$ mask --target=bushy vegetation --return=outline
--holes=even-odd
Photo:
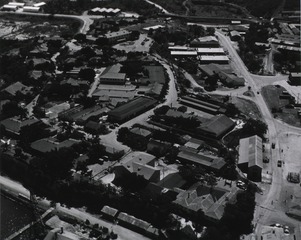
[[[272,16],[275,10],[280,6],[281,2],[281,0],[226,0],[226,2],[231,3],[233,3],[241,6],[246,7],[247,11],[248,9],[252,15],[259,17],[264,17],[268,18]]]

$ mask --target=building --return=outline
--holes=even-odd
[[[96,15],[111,16],[115,16],[117,15],[122,11],[118,8],[101,8],[97,7],[92,9],[88,12],[90,15]]]
[[[295,86],[301,86],[301,72],[291,72],[289,75],[288,81],[289,79],[289,84]]]
[[[247,173],[247,177],[252,181],[259,182],[261,182],[261,177],[263,164],[262,147],[262,140],[259,136],[255,135],[254,136],[247,138],[240,139],[239,146],[239,152],[238,167],[243,171],[241,172]]]
[[[207,36],[205,37],[201,37],[197,39],[194,39],[190,44],[191,47],[208,48],[219,48],[220,46],[218,40],[215,36]]]
[[[172,202],[178,205],[189,211],[196,213],[201,210],[208,219],[215,222],[219,221],[222,217],[227,203],[234,203],[238,190],[236,186],[230,190],[231,191],[217,187],[213,188],[199,183],[195,183],[191,188],[186,191],[181,189],[176,199]]]
[[[7,134],[13,137],[19,138],[21,130],[24,127],[30,127],[34,130],[36,126],[37,126],[43,123],[38,119],[34,118],[24,119],[24,120],[17,117],[13,117],[11,118],[5,119],[0,122],[0,125],[4,127],[5,129]]]
[[[225,111],[225,109],[219,105],[212,103],[210,103],[192,96],[185,96],[180,99],[180,101],[181,103],[190,107],[206,112],[212,114],[224,113]]]
[[[106,68],[103,73],[99,78],[99,82],[102,84],[107,84],[120,85],[124,85],[126,81],[126,74],[124,73],[120,73],[121,64],[117,64]]]
[[[1,94],[5,96],[5,95],[9,97],[15,97],[17,93],[18,92],[22,94],[22,95],[26,95],[30,93],[31,93],[31,91],[32,87],[28,87],[23,84],[20,82],[16,82],[7,87],[1,91]]]
[[[118,43],[120,42],[129,40],[130,36],[131,36],[131,32],[126,30],[121,30],[117,32],[113,32],[105,34],[105,37],[111,44]]]
[[[114,208],[108,206],[104,206],[101,211],[103,217],[111,221],[114,221],[116,219],[118,212],[118,210]]]
[[[57,139],[53,138],[46,138],[35,141],[31,145],[31,149],[38,154],[42,154],[53,151],[54,150],[58,150],[64,147],[70,147],[80,142],[79,140],[72,139],[68,139],[61,142],[58,142]]]
[[[24,7],[25,5],[25,3],[19,2],[9,2],[8,5],[20,7]]]
[[[125,162],[120,166],[115,168],[115,174],[118,175],[125,175],[131,173],[133,173],[137,175],[137,176],[141,176],[148,181],[152,182],[156,182],[160,181],[160,169],[156,167],[156,157],[150,154],[146,153],[142,153],[138,155],[137,155]]]
[[[40,7],[28,6],[24,6],[23,8],[23,12],[38,12],[42,9]]]
[[[218,73],[219,78],[220,82],[222,82],[225,86],[230,87],[237,87],[244,86],[245,84],[245,79],[234,74],[230,73],[226,73],[222,71]]]
[[[200,152],[196,152],[192,150],[186,149],[187,150],[183,150],[178,153],[177,158],[178,160],[184,163],[199,165],[210,171],[212,171],[218,173],[222,170],[226,163],[223,158],[211,155],[206,155]]]
[[[200,55],[221,55],[225,54],[225,52],[223,48],[197,48],[197,53]]]
[[[150,137],[152,134],[152,132],[143,128],[137,127],[133,127],[135,128],[130,129],[130,132],[137,135],[147,138],[151,138]]]
[[[219,139],[234,128],[235,126],[235,122],[234,122],[229,118],[226,116],[222,114],[217,116],[212,117],[209,121],[202,123],[197,129],[199,132],[208,137],[213,137],[211,138]]]
[[[148,110],[154,106],[157,102],[157,101],[152,98],[144,97],[141,96],[134,99],[108,112],[109,117],[111,121],[119,122],[123,122],[132,118]]]
[[[208,64],[212,63],[223,64],[227,64],[229,63],[229,59],[228,56],[224,55],[212,55],[214,56],[206,55],[201,55],[197,58],[199,58],[201,64]]]
[[[14,11],[18,10],[18,6],[14,5],[6,4],[7,5],[3,5],[1,9],[4,11]]]
[[[172,51],[170,52],[171,56],[176,57],[196,57],[197,55],[197,51]]]
[[[158,239],[159,237],[159,231],[158,229],[153,227],[150,223],[147,222],[130,215],[127,214],[123,212],[122,212],[118,215],[117,219],[120,225],[133,230],[149,237],[152,239]]]

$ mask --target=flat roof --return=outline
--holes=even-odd
[[[143,30],[149,31],[148,30],[152,29],[156,30],[154,29],[164,28],[164,26],[162,25],[154,25],[156,26],[152,26],[143,28]]]
[[[197,51],[171,51],[171,55],[175,55],[190,56],[197,56]]]
[[[112,38],[125,35],[130,34],[130,32],[126,30],[120,30],[122,31],[113,32],[105,34],[105,37],[110,38]]]
[[[3,8],[12,9],[16,9],[19,7],[15,5],[10,5],[6,4],[8,5],[3,5]]]
[[[200,61],[229,61],[229,58],[227,56],[223,55],[213,56],[212,56],[203,55],[199,56]]]
[[[9,2],[8,5],[22,6],[26,5],[24,4],[26,3],[14,2]]]
[[[224,53],[224,49],[222,48],[197,48],[197,52],[200,53]]]

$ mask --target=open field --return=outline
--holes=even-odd
[[[274,113],[274,117],[279,119],[293,126],[300,127],[301,127],[301,122],[299,117],[298,116],[298,109],[292,108],[286,108],[285,106],[289,104],[289,100],[287,99],[280,99],[279,97],[286,89],[282,87],[276,87],[272,85],[268,86],[266,86],[262,88],[262,94],[271,112],[273,108],[274,109],[279,109],[281,110]]]
[[[262,115],[261,115],[260,111],[255,103],[249,100],[244,99],[237,97],[232,97],[232,103],[245,115],[252,118],[258,119],[262,119]]]

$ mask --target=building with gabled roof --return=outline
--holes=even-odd
[[[259,136],[255,135],[248,138],[246,138],[240,139],[239,144],[239,150],[238,167],[243,171],[241,172],[247,173],[248,179],[253,180],[251,181],[259,182],[261,181],[261,177],[263,165],[262,141],[262,140]]]
[[[109,118],[113,121],[119,122],[123,122],[132,118],[140,114],[154,106],[157,102],[157,101],[151,98],[141,96],[134,99],[108,112]]]
[[[153,227],[150,223],[147,222],[142,220],[123,212],[121,212],[118,216],[117,218],[120,225],[128,228],[138,232],[142,234],[152,238],[152,239],[156,239],[159,238],[159,231],[158,229]]]
[[[108,39],[109,43],[117,43],[122,41],[126,41],[130,38],[131,34],[131,32],[127,30],[119,30],[121,31],[113,32],[112,32],[105,34],[105,38]]]
[[[190,42],[190,46],[193,47],[205,47],[216,48],[220,47],[218,40],[215,36],[208,36],[204,37],[201,37]]]
[[[41,154],[42,154],[53,151],[54,150],[58,150],[64,147],[70,147],[80,142],[79,140],[72,139],[68,139],[61,142],[58,142],[58,140],[54,138],[45,138],[36,141],[31,144],[31,147],[36,153]]]
[[[11,118],[5,119],[0,122],[0,125],[4,126],[8,134],[14,137],[18,137],[20,136],[20,132],[23,127],[33,127],[33,128],[39,124],[43,124],[42,123],[40,120],[33,117],[32,118],[24,119],[24,120],[17,117],[13,117]]]
[[[130,128],[130,132],[137,135],[147,138],[149,138],[152,134],[152,132],[143,128],[137,127],[135,127],[131,129]]]
[[[189,190],[185,191],[186,190],[181,190],[176,199],[173,203],[193,212],[203,211],[205,215],[209,220],[214,221],[218,221],[223,217],[225,207],[228,202],[232,202],[235,198],[238,191],[237,187],[232,188],[231,191],[217,187],[212,188],[208,186],[199,183],[195,183]]]
[[[113,220],[117,217],[118,211],[117,209],[107,206],[104,206],[101,210],[101,212],[103,216],[103,217],[107,218],[107,219],[112,221]]]
[[[1,91],[2,94],[5,94],[12,97],[16,96],[17,92],[19,92],[24,95],[25,95],[31,92],[32,87],[29,87],[25,85],[20,82],[15,82]]]
[[[231,119],[226,116],[222,114],[221,115],[215,116],[210,119],[209,120],[209,121],[202,123],[197,129],[200,133],[204,133],[202,134],[209,136],[207,137],[212,137],[218,139],[225,135],[227,133],[234,128],[235,124]]]
[[[197,152],[193,150],[191,150],[191,151],[187,148],[179,152],[177,156],[177,159],[184,163],[199,165],[208,170],[218,173],[223,169],[226,164],[226,163],[223,158],[212,155],[207,155],[200,152]]]
[[[117,176],[122,176],[133,173],[137,175],[137,176],[141,176],[148,181],[152,182],[156,182],[160,181],[160,170],[156,165],[156,157],[150,154],[142,152],[135,156],[134,156],[121,164],[121,165],[115,167],[114,171],[117,179],[119,177]]]

